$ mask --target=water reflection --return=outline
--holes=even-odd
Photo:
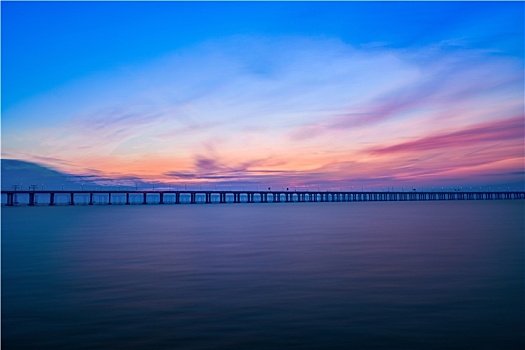
[[[189,206],[21,208],[2,208],[3,345],[7,348],[62,348],[91,349],[98,348],[225,349],[238,348],[267,349],[271,348],[328,349],[368,348],[372,349],[517,348],[523,345],[523,305],[524,247],[523,201],[492,202],[360,203]]]

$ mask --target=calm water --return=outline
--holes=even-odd
[[[155,206],[34,207],[2,208],[2,349],[441,349],[522,349],[525,344],[524,201],[466,201],[461,202],[325,203]]]

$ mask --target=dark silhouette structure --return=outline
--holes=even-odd
[[[293,192],[285,191],[240,191],[186,190],[182,191],[146,190],[82,190],[78,191],[68,190],[22,190],[14,189],[0,192],[7,196],[6,205],[13,206],[18,204],[17,198],[24,195],[28,206],[33,206],[37,204],[36,198],[45,198],[44,203],[39,200],[38,204],[57,205],[57,196],[68,197],[64,203],[71,205],[80,204],[78,197],[85,199],[83,203],[88,205],[101,204],[111,205],[116,203],[121,204],[194,204],[201,203],[205,204],[220,203],[271,203],[312,202],[352,202],[375,201],[416,201],[471,200],[494,200],[525,199],[525,191],[500,191],[496,192],[482,191],[448,191],[440,192],[436,191],[384,192],[365,191],[361,192],[333,191],[297,191]]]

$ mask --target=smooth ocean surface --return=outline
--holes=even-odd
[[[321,203],[246,204],[42,207],[2,207],[2,349],[416,349],[525,349],[524,228],[525,201],[508,201]]]

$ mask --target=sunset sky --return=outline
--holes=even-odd
[[[2,158],[34,162],[63,172],[115,180],[116,185],[133,179],[174,184],[293,186],[311,186],[344,188],[420,186],[524,186],[524,2],[381,2],[258,2],[207,3],[191,2],[86,2],[82,3],[2,2]]]

